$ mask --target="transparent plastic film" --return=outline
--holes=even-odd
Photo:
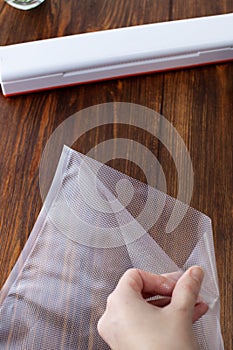
[[[107,297],[115,287],[119,279],[128,268],[135,267],[158,274],[178,271],[182,273],[192,265],[200,265],[206,271],[200,295],[209,305],[209,311],[192,326],[201,350],[224,350],[221,333],[219,315],[219,294],[211,222],[207,216],[152,187],[65,146],[60,159],[55,176],[39,217],[28,241],[15,267],[3,288],[0,301],[0,349],[41,349],[45,350],[60,349],[103,350],[109,348],[99,335],[96,328],[98,320],[104,311]],[[168,233],[167,225],[175,207],[185,214],[178,226]]]

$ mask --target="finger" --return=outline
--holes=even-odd
[[[129,295],[136,295],[142,298],[142,295],[146,295],[153,296],[159,294],[166,296],[170,296],[173,289],[176,283],[175,279],[170,278],[160,275],[153,274],[137,269],[128,269],[124,274],[119,281],[117,286],[115,292],[119,293],[123,293]]]
[[[198,296],[201,286],[202,281],[204,276],[203,270],[198,266],[194,266],[187,270],[178,281],[173,291],[172,297],[171,306],[177,310],[183,313],[191,320],[192,320],[195,305],[197,302]]]
[[[201,302],[196,304],[194,309],[192,321],[194,323],[205,314],[208,310],[209,309],[208,304],[204,303],[205,302]],[[148,300],[147,302],[151,305],[162,308],[169,305],[171,301],[171,298],[167,297],[169,298],[162,298],[155,300]]]
[[[147,302],[152,305],[157,307],[161,307],[161,308],[166,306],[170,304],[171,300],[171,298],[167,297],[169,298],[162,298],[155,300],[148,300]]]
[[[204,302],[200,302],[196,304],[194,309],[192,321],[194,323],[205,314],[208,310],[209,309],[208,304],[207,304]]]
[[[155,293],[143,293],[141,294],[143,298],[144,299],[148,301],[147,299],[149,299],[159,295],[162,297],[170,297],[171,300],[172,294],[174,288],[175,287],[171,288],[170,292],[168,291],[167,290],[166,294],[159,293],[153,292]]]
[[[183,274],[183,271],[176,271],[174,272],[162,274],[161,275],[174,281],[177,282]]]
[[[200,302],[196,304],[194,309],[192,321],[194,323],[200,318],[208,311],[209,307],[205,302]],[[154,300],[147,300],[147,302],[151,305],[162,308],[169,305],[171,301],[171,298],[167,297],[163,298],[161,298]]]
[[[160,275],[166,278],[171,280],[171,282],[176,282],[171,284],[173,284],[173,288],[165,295],[167,296],[171,296],[176,283],[182,275],[184,273],[181,271],[177,271],[173,272]],[[154,295],[158,295],[158,293],[148,293],[142,292],[142,295],[144,299],[150,298],[156,296]]]

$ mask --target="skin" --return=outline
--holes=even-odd
[[[156,275],[137,269],[130,269],[121,277],[116,288],[109,296],[107,302],[106,309],[99,321],[97,326],[99,334],[111,348],[113,350],[197,350],[198,346],[194,338],[192,328],[192,324],[208,311],[208,304],[198,300],[199,293],[204,274],[202,269],[197,266],[193,266],[182,275],[176,272],[164,275]],[[146,299],[159,294],[162,298],[156,301],[149,301]]]

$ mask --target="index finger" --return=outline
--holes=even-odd
[[[181,275],[181,273],[177,272],[161,275],[154,274],[141,270],[132,268],[126,271],[119,281],[117,286],[115,290],[118,293],[130,296],[144,297],[144,298],[157,295],[171,296],[173,290],[175,286],[177,281]]]

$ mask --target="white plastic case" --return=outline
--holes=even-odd
[[[75,35],[0,47],[0,68],[2,91],[6,96],[33,91],[108,79],[112,78],[193,66],[224,61],[233,60],[233,14],[212,16],[136,26]]]

